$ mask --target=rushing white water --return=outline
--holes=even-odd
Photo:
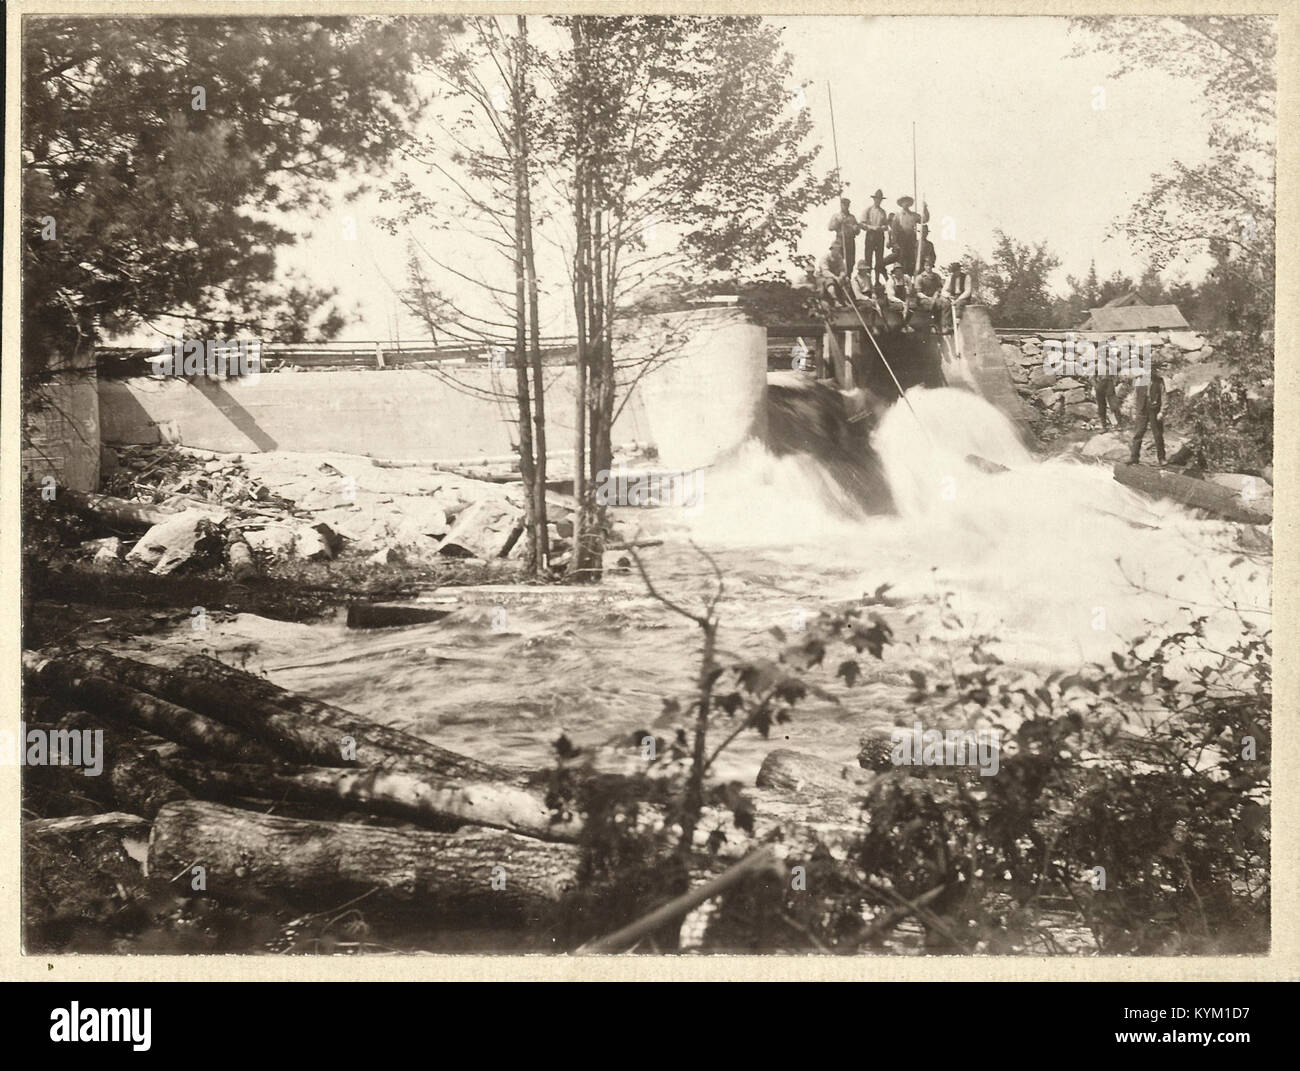
[[[1104,656],[1154,628],[1185,623],[1190,612],[1210,615],[1208,634],[1216,646],[1241,632],[1235,604],[1266,629],[1271,559],[1236,548],[1237,526],[1195,518],[1175,503],[1150,501],[1114,481],[1109,466],[1032,457],[1002,414],[968,391],[916,389],[885,415],[873,439],[898,507],[898,515],[866,517],[810,455],[774,456],[756,441],[700,476],[701,500],[694,509],[619,509],[619,524],[665,542],[640,553],[659,592],[696,610],[716,585],[715,573],[690,541],[712,556],[725,577],[720,644],[741,657],[771,656],[773,625],[789,630],[828,602],[858,597],[888,583],[898,604],[884,611],[897,639],[882,662],[864,664],[864,678],[837,706],[810,699],[775,740],[739,737],[716,769],[719,776],[751,780],[767,751],[780,744],[851,762],[864,728],[910,714],[908,669],[937,674],[976,634],[999,636],[1003,658],[1018,664],[1069,668]],[[560,731],[586,747],[656,725],[664,696],[688,694],[698,668],[699,630],[649,597],[635,570],[616,568],[617,551],[598,589],[444,590],[463,607],[439,624],[373,632],[352,632],[339,623],[292,627],[243,615],[200,632],[180,629],[169,642],[203,648],[267,674],[278,683],[357,710],[484,759],[543,766]],[[1007,469],[991,473],[967,460],[972,454]]]

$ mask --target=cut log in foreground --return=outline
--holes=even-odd
[[[274,770],[251,765],[219,765],[173,756],[160,761],[166,773],[204,798],[227,801],[242,798],[277,799],[347,806],[373,814],[397,817],[443,829],[465,823],[507,830],[544,840],[575,841],[582,827],[576,822],[553,824],[543,793],[497,782],[453,781],[422,772],[399,770],[366,770],[308,767]]]
[[[338,902],[374,890],[381,900],[417,907],[422,913],[472,915],[497,920],[538,920],[575,881],[580,852],[576,846],[543,842],[509,833],[489,831],[449,834],[285,818],[196,801],[171,803],[158,812],[149,844],[148,873],[168,879],[202,865],[209,894],[238,896],[254,889]]]
[[[129,722],[166,738],[207,753],[236,762],[270,763],[275,761],[276,755],[263,744],[217,720],[148,693],[86,673],[69,661],[45,658],[31,651],[23,653],[24,677],[42,689],[87,707],[91,711]]]
[[[1121,464],[1114,465],[1113,474],[1116,481],[1152,496],[1172,499],[1192,508],[1201,509],[1227,520],[1253,524],[1271,524],[1272,514],[1248,508],[1235,491],[1211,482],[1192,478],[1167,470],[1141,464]]]
[[[355,602],[348,606],[346,623],[348,628],[361,629],[399,627],[440,621],[452,613],[455,608],[444,605],[436,606],[411,602]]]
[[[199,717],[237,726],[240,737],[252,736],[286,760],[326,765],[347,765],[341,733],[320,725],[309,718],[246,695],[215,687],[204,679],[99,650],[83,648],[59,653],[51,658],[24,654],[24,664],[35,667],[40,681],[58,689],[66,681],[114,683],[144,692],[193,712]],[[222,756],[237,761],[271,761],[227,755]],[[202,750],[212,750],[191,740],[178,741]],[[176,740],[171,734],[155,729],[160,734]]]

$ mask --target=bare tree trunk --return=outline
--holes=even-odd
[[[515,269],[515,351],[516,391],[518,414],[520,473],[525,489],[525,529],[532,552],[528,558],[528,572],[535,575],[540,553],[536,543],[534,486],[535,472],[527,345],[527,292],[525,266],[525,235],[527,226],[527,177],[523,126],[525,93],[521,62],[517,59],[512,73],[513,173],[515,201],[514,223]]]
[[[540,341],[539,289],[535,262],[529,165],[527,65],[529,61],[526,17],[517,16],[520,46],[518,127],[522,177],[524,264],[527,288],[530,344],[529,357],[533,380],[533,406],[535,459],[531,483],[524,482],[533,503],[531,522],[534,575],[542,576],[549,571],[549,548],[546,485],[547,470],[544,386]]]

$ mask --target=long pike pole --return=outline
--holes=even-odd
[[[843,197],[843,183],[838,152],[838,147],[834,114],[832,89],[828,81],[828,98],[834,155],[839,198]],[[847,248],[844,238],[842,223],[838,230],[838,236],[841,247],[841,256],[845,264],[846,275],[852,272],[854,266],[848,263]]]
[[[904,391],[898,379],[857,306],[850,285],[846,293],[849,304],[884,365],[901,398],[921,426],[924,433],[928,436],[928,432]],[[830,83],[828,82],[828,101],[830,108],[833,149],[840,192],[842,196],[843,185],[839,162],[837,136],[833,108],[833,95]],[[842,250],[842,258],[847,261],[842,229],[840,235]],[[914,153],[914,183],[915,181],[915,151]],[[914,136],[915,140],[915,122],[913,122]]]

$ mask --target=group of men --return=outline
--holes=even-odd
[[[935,270],[937,255],[928,235],[929,211],[926,205],[917,213],[912,196],[898,197],[896,212],[887,212],[883,206],[884,192],[878,188],[872,195],[872,202],[858,218],[853,215],[850,198],[841,197],[839,210],[832,216],[829,228],[836,236],[818,266],[818,292],[830,305],[864,305],[874,309],[887,329],[929,328],[944,334],[953,332],[955,319],[972,298],[972,278],[959,261],[951,262],[946,280]],[[858,234],[863,237],[863,258],[856,260]]]

